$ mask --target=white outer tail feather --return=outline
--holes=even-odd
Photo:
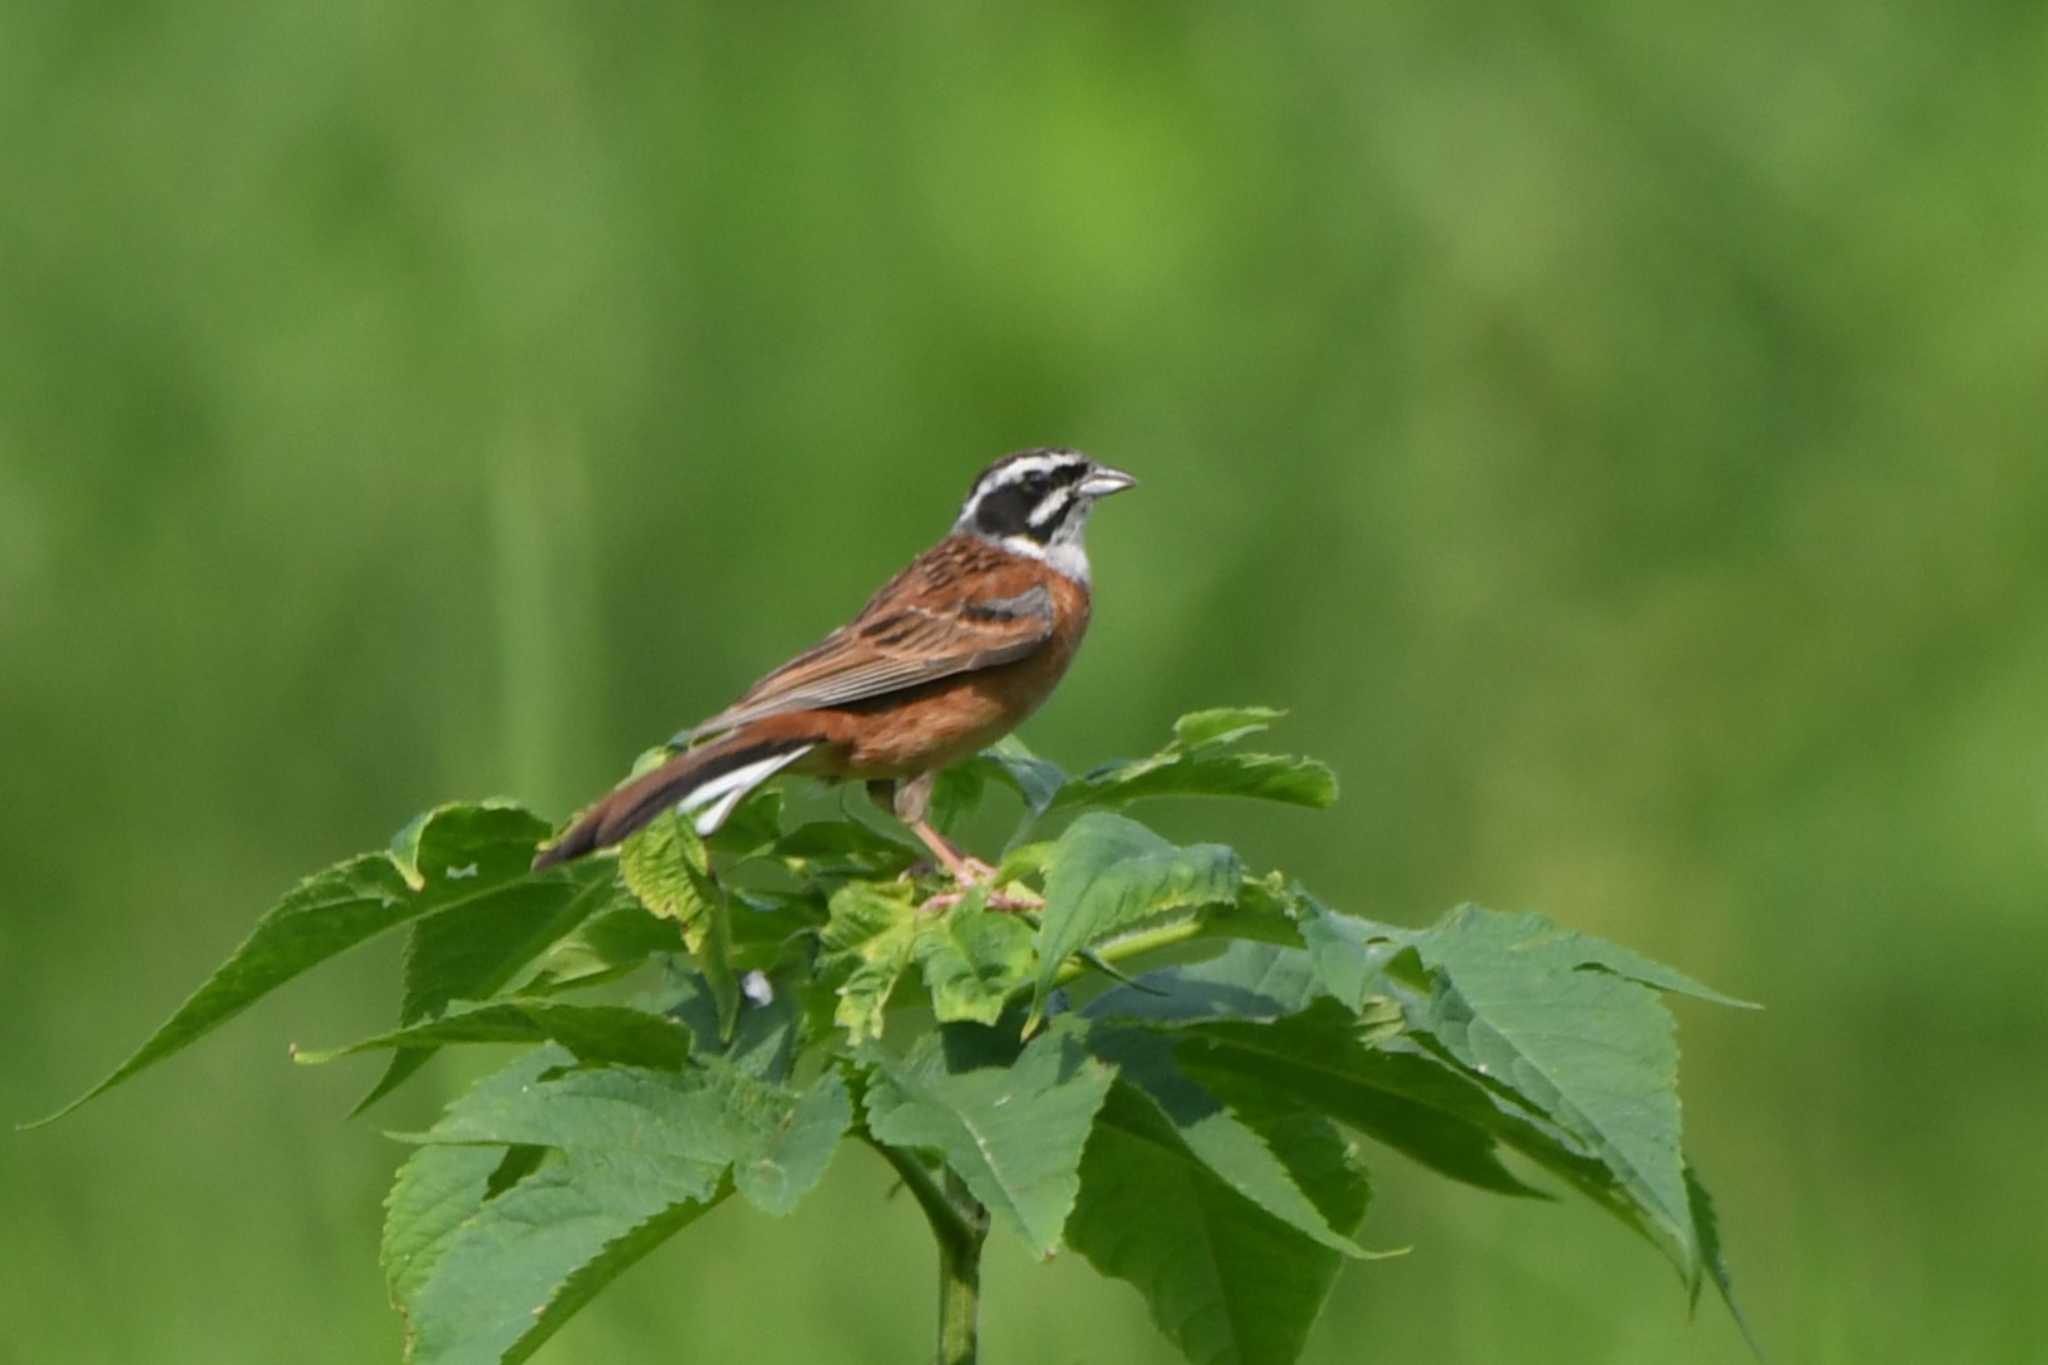
[[[811,751],[816,745],[806,745],[753,762],[721,775],[692,790],[677,803],[678,813],[693,816],[697,834],[706,838],[720,827],[741,799],[758,786]]]

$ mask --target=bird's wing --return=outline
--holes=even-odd
[[[677,737],[678,743],[699,739],[772,715],[856,703],[945,678],[1020,660],[1044,645],[1054,632],[1056,606],[1043,581],[1023,587],[1015,571],[1017,558],[992,546],[950,538],[908,567],[874,596],[855,620],[763,678],[724,711]]]

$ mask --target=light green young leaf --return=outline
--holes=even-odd
[[[608,869],[575,864],[543,877],[530,876],[527,865],[549,827],[529,813],[510,805],[445,805],[418,819],[402,833],[391,852],[358,855],[304,880],[260,920],[252,933],[190,998],[105,1080],[43,1122],[49,1122],[189,1045],[297,975],[374,936],[434,912],[458,912],[479,922],[508,911],[527,923],[546,922],[588,892],[592,879],[609,876]]]
[[[378,1049],[429,1050],[451,1043],[558,1043],[584,1063],[612,1062],[672,1070],[681,1067],[691,1055],[691,1032],[675,1019],[628,1006],[575,1004],[547,997],[509,997],[479,1002],[455,1001],[439,1016],[345,1046],[326,1050],[294,1050],[294,1060],[304,1064],[322,1064],[339,1057]]]
[[[1209,745],[1227,745],[1270,728],[1271,723],[1286,716],[1285,710],[1261,706],[1212,708],[1185,714],[1174,723],[1174,745],[1185,751]]]
[[[1298,1358],[1344,1256],[1282,1220],[1236,1190],[1204,1161],[1195,1159],[1168,1116],[1134,1085],[1118,1083],[1104,1106],[1082,1168],[1081,1191],[1068,1233],[1073,1245],[1102,1273],[1132,1283],[1145,1298],[1155,1322],[1189,1360],[1208,1365],[1289,1365]],[[1365,1174],[1348,1146],[1325,1119],[1300,1113],[1284,1118],[1262,1115],[1253,1120],[1259,1139],[1286,1170],[1293,1185],[1313,1196],[1326,1227],[1347,1236],[1362,1220],[1369,1192]]]
[[[1082,816],[1066,829],[1051,851],[1045,885],[1046,902],[1038,937],[1039,965],[1031,1020],[1038,1021],[1062,963],[1074,952],[1166,914],[1234,900],[1243,874],[1235,852],[1214,843],[1178,848],[1141,825],[1120,816],[1098,812]]]
[[[1016,914],[986,909],[987,888],[976,887],[958,904],[920,925],[913,941],[913,954],[932,998],[936,1019],[942,1023],[965,1021],[995,1024],[1015,991],[1032,981],[1034,929]]]
[[[1029,1043],[1009,1066],[987,1056],[985,1031],[973,1025],[950,1025],[920,1040],[907,1057],[899,1059],[873,1046],[863,1054],[877,1074],[867,1093],[868,1124],[875,1139],[893,1146],[935,1150],[961,1178],[975,1198],[1008,1223],[1041,1255],[1055,1252],[1078,1187],[1082,1152],[1113,1075],[1111,1068],[1085,1052],[1075,1027],[1060,1023]]]
[[[699,952],[720,902],[711,883],[703,844],[689,820],[670,808],[622,843],[618,863],[627,886],[649,912],[674,920],[680,926],[689,952]]]
[[[909,883],[875,885],[855,882],[841,887],[831,898],[829,920],[821,934],[821,973],[846,973],[837,990],[836,1022],[846,1029],[853,1045],[881,1036],[886,1003],[899,978],[910,963],[919,924],[914,902],[915,890]]]

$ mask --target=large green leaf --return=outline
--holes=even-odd
[[[1194,1152],[1167,1112],[1135,1085],[1119,1082],[1111,1091],[1087,1148],[1079,1197],[1069,1229],[1071,1242],[1100,1272],[1133,1284],[1143,1295],[1159,1328],[1197,1365],[1288,1365],[1297,1359],[1344,1256],[1247,1197]],[[1364,1171],[1330,1123],[1311,1114],[1260,1115],[1253,1131],[1298,1188],[1311,1194],[1327,1227],[1346,1235],[1361,1221],[1369,1193]]]
[[[1113,1076],[1112,1069],[1085,1051],[1077,1027],[1062,1022],[1025,1046],[1010,1065],[988,1051],[987,1031],[976,1025],[951,1025],[925,1037],[902,1059],[871,1046],[864,1055],[876,1072],[866,1098],[870,1131],[877,1140],[893,1146],[935,1150],[961,1178],[975,1198],[1012,1226],[1041,1255],[1055,1252],[1075,1197],[1083,1148]]]
[[[1558,931],[1538,915],[1504,915],[1464,906],[1416,942],[1424,962],[1443,977],[1415,1026],[1471,1070],[1571,1135],[1610,1172],[1619,1190],[1643,1216],[1657,1241],[1666,1246],[1689,1283],[1698,1272],[1699,1243],[1683,1173],[1675,1032],[1671,1017],[1651,989],[1613,971],[1598,955],[1597,941]]]
[[[1338,793],[1335,776],[1325,763],[1296,756],[1235,752],[1230,746],[1263,730],[1283,713],[1267,708],[1224,708],[1185,715],[1176,723],[1174,740],[1150,757],[1111,762],[1065,782],[1046,807],[1052,811],[1124,805],[1140,799],[1179,796],[1223,796],[1269,800],[1321,809],[1333,804]]]
[[[1422,1053],[1362,1042],[1356,1018],[1327,1000],[1300,1014],[1266,1022],[1221,1021],[1193,1024],[1177,1032],[1176,1060],[1186,1073],[1209,1086],[1253,1087],[1288,1099],[1308,1112],[1328,1115],[1447,1177],[1499,1193],[1524,1195],[1535,1193],[1501,1163],[1495,1137],[1499,1114],[1484,1090],[1441,1061]]]
[[[504,997],[484,1002],[456,1002],[436,1017],[335,1049],[294,1051],[294,1059],[305,1064],[321,1064],[341,1056],[382,1049],[427,1050],[449,1043],[558,1043],[583,1062],[614,1062],[674,1070],[685,1064],[693,1048],[690,1030],[674,1018],[627,1006],[577,1004],[547,997]]]
[[[384,1259],[393,1294],[407,1320],[407,1359],[423,1365],[473,1365],[525,1359],[591,1297],[648,1251],[736,1190],[765,1212],[784,1213],[818,1182],[852,1116],[845,1082],[831,1071],[800,1095],[713,1060],[680,1075],[629,1068],[560,1071],[573,1059],[560,1048],[544,1047],[482,1083],[449,1109],[402,1171],[388,1205]]]
[[[549,827],[528,812],[506,804],[441,806],[407,826],[389,851],[353,857],[303,881],[261,919],[252,933],[187,1001],[108,1077],[50,1119],[54,1119],[187,1046],[299,974],[376,935],[435,912],[473,917],[478,923],[503,912],[527,924],[548,921],[589,892],[593,880],[610,878],[610,869],[579,862],[539,878],[529,875],[528,862]]]
[[[1173,1129],[1175,1144],[1168,1156],[1201,1165],[1227,1186],[1311,1240],[1349,1256],[1365,1255],[1348,1237],[1330,1226],[1319,1209],[1299,1188],[1262,1138],[1208,1089],[1187,1077],[1173,1061],[1174,1039],[1144,1028],[1107,1026],[1089,1030],[1089,1049],[1117,1068],[1120,1082],[1142,1096]]]
[[[1159,969],[1140,975],[1133,983],[1112,988],[1088,1003],[1083,1012],[1093,1019],[1185,1023],[1225,1019],[1273,1020],[1305,1010],[1318,993],[1319,982],[1308,957],[1299,951],[1265,942],[1231,942],[1219,955],[1200,962]]]
[[[1214,843],[1178,848],[1140,824],[1121,816],[1096,811],[1074,821],[1050,851],[1038,945],[1039,963],[1031,1020],[1040,1018],[1062,963],[1072,953],[1167,914],[1234,900],[1243,872],[1234,851]]]

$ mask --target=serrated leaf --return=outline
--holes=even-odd
[[[1264,729],[1282,713],[1268,708],[1222,708],[1188,714],[1177,721],[1175,738],[1154,755],[1104,764],[1064,783],[1043,809],[1052,811],[1124,805],[1137,800],[1160,797],[1222,796],[1269,800],[1324,809],[1335,801],[1338,790],[1334,773],[1321,761],[1295,756],[1232,752],[1229,746]]]
[[[607,870],[575,866],[541,878],[530,876],[527,865],[548,827],[530,813],[510,805],[445,805],[415,820],[394,843],[394,850],[352,857],[304,880],[260,920],[251,934],[186,1002],[102,1082],[42,1122],[51,1122],[159,1061],[178,1052],[299,974],[374,936],[434,912],[492,913],[509,905],[529,906],[540,918],[569,903]]]
[[[1454,938],[1460,953],[1513,954],[1581,968],[1597,968],[1655,990],[1690,996],[1708,1002],[1741,1009],[1761,1009],[1760,1005],[1720,993],[1675,970],[1634,951],[1595,936],[1565,928],[1535,912],[1502,912],[1469,905],[1454,910],[1443,922],[1421,935],[1411,935],[1428,957]]]
[[[706,1058],[681,1073],[614,1065],[543,1076],[513,1091],[494,1089],[464,1097],[419,1141],[430,1144],[536,1146],[605,1163],[677,1198],[708,1199],[729,1171],[738,1191],[765,1211],[781,1214],[816,1184],[853,1115],[845,1082],[829,1071],[804,1095],[762,1080],[722,1060]]]
[[[1449,1065],[1417,1051],[1367,1045],[1359,1036],[1359,1020],[1333,1002],[1322,999],[1300,1014],[1264,1022],[1227,1020],[1192,1024],[1176,1031],[1176,1060],[1182,1071],[1206,1085],[1248,1087],[1287,1097],[1310,1112],[1325,1114],[1452,1179],[1503,1194],[1536,1194],[1501,1163],[1495,1138],[1500,1116],[1485,1091]]]
[[[1032,980],[1034,929],[1017,915],[986,909],[987,888],[976,887],[943,915],[931,917],[919,927],[913,942],[913,954],[932,998],[935,1016],[940,1023],[967,1021],[994,1025],[1014,992]]]
[[[1683,1174],[1675,1031],[1671,1017],[1653,991],[1613,972],[1580,970],[1591,960],[1585,936],[1561,932],[1540,916],[1496,914],[1465,906],[1416,942],[1423,961],[1445,976],[1416,1026],[1471,1070],[1506,1089],[1573,1137],[1609,1171],[1621,1192],[1641,1213],[1688,1283],[1697,1275],[1699,1244]]]
[[[705,849],[691,822],[671,808],[622,843],[618,861],[624,881],[643,906],[653,914],[674,920],[680,926],[687,948],[694,954],[701,948],[719,902],[710,882]]]
[[[1179,1159],[1199,1164],[1229,1188],[1311,1240],[1347,1256],[1362,1257],[1366,1254],[1346,1235],[1330,1227],[1319,1209],[1299,1188],[1262,1138],[1209,1090],[1184,1074],[1173,1060],[1174,1039],[1148,1030],[1112,1026],[1092,1028],[1087,1036],[1090,1050],[1117,1068],[1120,1084],[1128,1085],[1147,1100],[1173,1129]]]
[[[398,1224],[412,1204],[438,1198],[443,1225],[404,1223],[386,1241],[417,1242],[423,1254],[394,1277],[394,1300],[405,1320],[404,1359],[411,1365],[495,1365],[526,1360],[601,1289],[664,1241],[723,1201],[731,1187],[723,1185],[705,1199],[671,1198],[663,1189],[593,1158],[549,1153],[533,1171],[493,1197],[475,1171],[501,1158],[504,1149],[485,1147],[424,1147],[407,1161],[395,1190],[389,1220]]]
[[[821,972],[846,972],[837,990],[836,1022],[847,1030],[850,1042],[855,1046],[881,1035],[887,1000],[910,961],[919,923],[909,883],[876,885],[850,882],[832,895],[829,921],[821,933]]]
[[[1750,1350],[1760,1362],[1764,1359],[1763,1351],[1734,1295],[1732,1278],[1721,1242],[1718,1215],[1712,1198],[1695,1169],[1687,1162],[1685,1177],[1695,1225],[1699,1234],[1701,1253],[1700,1257],[1704,1278],[1711,1279]],[[1699,1285],[1697,1280],[1691,1288],[1691,1298],[1696,1308]]]
[[[295,1051],[295,1061],[318,1065],[342,1056],[382,1049],[429,1050],[449,1043],[558,1043],[583,1062],[613,1062],[668,1069],[680,1068],[689,1058],[692,1046],[691,1031],[674,1019],[627,1006],[574,1004],[545,997],[512,997],[480,1002],[456,1002],[435,1018],[334,1049]]]
[[[1274,1216],[1227,1184],[1206,1163],[1191,1159],[1172,1123],[1131,1084],[1118,1083],[1107,1098],[1083,1163],[1081,1191],[1069,1230],[1072,1243],[1101,1273],[1132,1283],[1144,1297],[1159,1328],[1197,1365],[1289,1365],[1298,1358],[1343,1257]],[[1369,1192],[1365,1176],[1346,1144],[1327,1122],[1310,1115],[1267,1121],[1258,1135],[1300,1188],[1312,1192],[1329,1227],[1347,1235],[1362,1220]]]
[[[1214,843],[1179,848],[1141,825],[1120,816],[1098,812],[1082,816],[1065,830],[1050,853],[1038,942],[1039,966],[1031,1020],[1039,1019],[1062,963],[1075,951],[1169,913],[1234,900],[1243,872],[1234,851]]]
[[[615,1166],[597,1156],[520,1146],[424,1145],[403,1165],[388,1201],[382,1257],[393,1300],[405,1317],[405,1359],[415,1365],[488,1365],[525,1360],[594,1294],[660,1242],[713,1207],[731,1188],[720,1185],[705,1200],[682,1196],[635,1164]],[[533,1093],[545,1074],[572,1061],[564,1050],[543,1046],[479,1083],[456,1107],[505,1105]]]
[[[1015,1229],[1040,1255],[1055,1252],[1078,1188],[1081,1153],[1113,1076],[1112,1069],[1086,1052],[1074,1028],[1060,1023],[1025,1046],[1012,1065],[988,1064],[989,1029],[954,1024],[925,1037],[901,1060],[871,1046],[863,1055],[876,1071],[866,1097],[870,1131],[877,1140],[893,1146],[934,1150],[965,1183],[975,1198]],[[959,1039],[960,1047],[948,1050],[948,1038]]]

